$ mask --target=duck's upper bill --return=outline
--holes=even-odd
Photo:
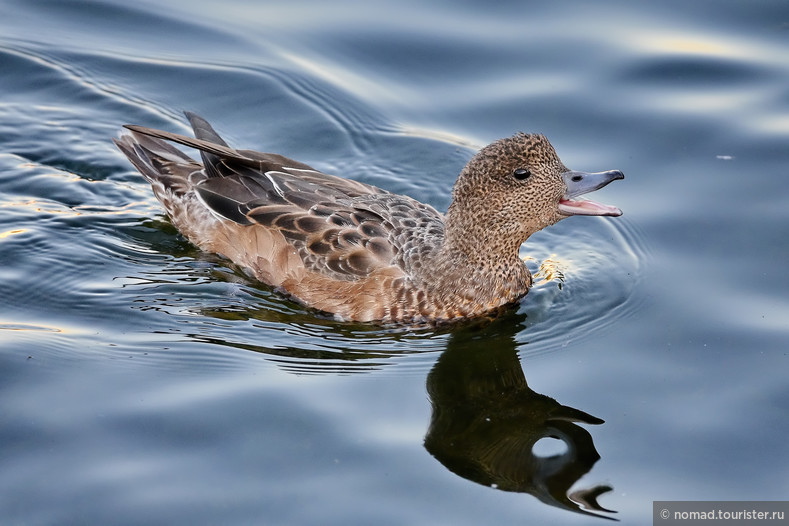
[[[623,179],[624,175],[621,171],[613,170],[593,173],[570,170],[562,174],[567,190],[559,203],[558,208],[560,213],[566,215],[621,216],[622,212],[619,208],[586,199],[574,200],[574,198],[599,189],[618,179]]]

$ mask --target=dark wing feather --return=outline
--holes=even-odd
[[[191,112],[186,111],[185,114],[193,129],[196,138],[214,143],[226,147],[230,147],[205,119]],[[220,177],[221,175],[214,166],[220,161],[220,157],[204,150],[200,150],[201,157],[203,161],[207,177]]]
[[[244,198],[247,191],[246,187],[235,180],[224,178],[210,178],[195,186],[195,191],[203,203],[216,214],[229,220],[242,225],[250,225],[252,223],[242,210],[248,201]],[[211,181],[216,181],[221,184],[210,184]]]

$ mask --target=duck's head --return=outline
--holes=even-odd
[[[518,247],[533,233],[572,215],[618,216],[623,213],[618,208],[577,197],[601,188],[615,180],[624,178],[622,172],[614,170],[594,173],[569,170],[561,161],[547,138],[542,135],[520,133],[511,137],[497,141],[480,150],[463,169],[453,189],[453,200],[448,213],[448,220],[453,230],[465,230],[467,235],[483,236],[507,245]]]

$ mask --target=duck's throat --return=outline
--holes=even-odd
[[[479,312],[498,307],[515,301],[527,293],[532,282],[531,273],[516,253],[511,257],[502,257],[491,254],[485,254],[478,251],[470,258],[467,253],[449,250],[442,252],[432,268],[432,280],[434,289],[447,298],[468,305],[475,311]]]

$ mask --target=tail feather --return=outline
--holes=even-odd
[[[152,186],[161,186],[172,191],[177,195],[182,195],[188,191],[190,186],[188,179],[190,173],[201,168],[198,163],[179,150],[162,140],[154,138],[138,133],[133,132],[113,140],[115,144]]]

